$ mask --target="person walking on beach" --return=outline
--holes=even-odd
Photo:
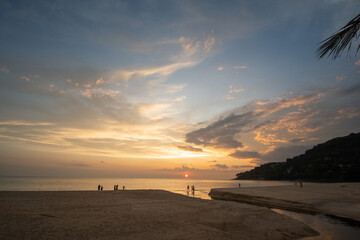
[[[98,186],[98,191],[100,191],[100,183]]]
[[[123,190],[125,190],[125,186],[123,186]]]
[[[103,186],[102,184],[100,189],[101,189],[102,192],[103,190]]]

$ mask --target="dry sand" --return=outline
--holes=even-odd
[[[206,200],[192,198],[160,190],[139,190],[135,191],[110,191],[98,192],[94,191],[60,192],[0,192],[0,239],[195,239],[210,239],[214,240],[237,239],[297,239],[302,237],[316,235],[315,231],[298,221],[276,213],[266,208],[226,201]]]
[[[274,208],[278,208],[288,210],[315,214],[320,213],[332,215],[340,217],[349,218],[360,222],[360,183],[304,183],[301,189],[299,185],[264,187],[248,187],[225,189],[211,189],[210,196],[216,199],[230,200]]]

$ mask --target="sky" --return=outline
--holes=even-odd
[[[334,60],[330,58],[318,59],[316,52],[321,42],[343,26],[360,12],[360,2],[355,0],[253,1],[158,1],[152,0],[134,1],[31,1],[1,0],[0,5],[0,176],[9,176],[184,178],[185,174],[198,179],[232,179],[238,173],[271,161],[282,161],[300,154],[317,144],[333,138],[360,131],[360,57],[353,49]]]

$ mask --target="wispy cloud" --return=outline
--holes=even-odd
[[[30,78],[26,76],[22,76],[19,78],[27,82],[30,82]]]
[[[95,84],[98,86],[99,85],[100,85],[104,84],[104,80],[101,76],[101,78],[97,79]]]
[[[188,62],[184,62],[174,63],[167,65],[156,67],[149,68],[145,68],[130,70],[118,69],[120,70],[115,70],[111,72],[109,77],[111,81],[122,81],[126,82],[139,79],[141,78],[154,77],[166,77],[181,69],[191,67],[197,64],[196,62],[190,61]]]
[[[259,158],[260,156],[261,155],[257,152],[251,151],[244,151],[236,150],[236,151],[228,155],[231,157],[242,159],[246,159]]]
[[[189,167],[186,165],[182,165],[181,167],[169,168],[158,169],[158,171],[169,171],[180,172],[195,171],[200,171],[203,169],[200,169]]]
[[[346,76],[336,76],[336,81],[338,81],[339,82],[344,80],[345,78],[346,80]]]
[[[5,125],[22,126],[50,126],[55,125],[54,123],[44,122],[33,122],[21,121],[15,120],[13,121],[0,121],[0,125]]]
[[[211,165],[211,167],[219,169],[228,169],[229,167],[225,164],[213,164],[215,165]]]
[[[246,69],[249,67],[244,65],[240,65],[238,66],[233,66],[233,69]]]
[[[6,73],[10,73],[10,70],[5,66],[0,66],[0,71]]]
[[[172,108],[172,105],[170,104],[154,104],[141,103],[137,104],[137,109],[140,114],[144,116],[153,120],[157,120],[167,117],[171,114],[177,113],[176,112],[176,110]]]
[[[200,148],[198,148],[190,146],[176,146],[180,149],[186,151],[198,152],[202,152],[204,151]]]
[[[108,96],[109,97],[114,97],[116,96],[121,92],[117,90],[105,90],[101,88],[92,88],[94,89],[90,89],[80,90],[81,95],[82,95],[90,99],[96,98],[100,98]]]

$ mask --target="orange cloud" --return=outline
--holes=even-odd
[[[186,151],[198,152],[202,152],[204,151],[200,148],[198,148],[190,146],[176,146],[180,149]]]
[[[97,86],[100,85],[104,84],[104,81],[102,77],[96,80],[96,84]]]

